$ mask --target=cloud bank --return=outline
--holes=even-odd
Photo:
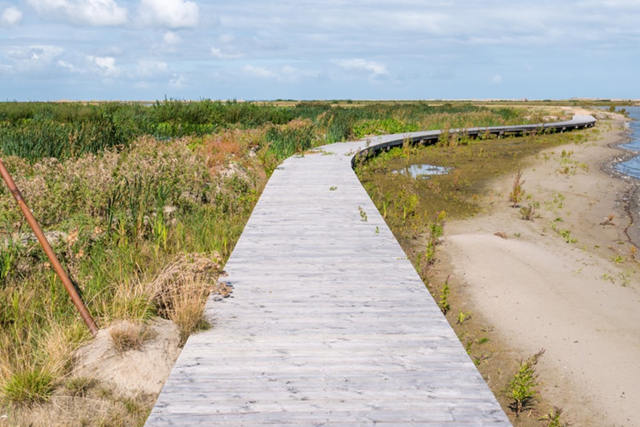
[[[555,2],[522,3],[503,0],[412,0],[269,2],[242,0],[231,2],[207,2],[199,0],[26,0],[18,4],[0,0],[0,76],[0,92],[11,98],[22,99],[87,98],[160,99],[166,96],[198,99],[204,97],[251,99],[274,98],[483,98],[640,97],[635,70],[640,60],[640,2],[629,0],[559,0]]]

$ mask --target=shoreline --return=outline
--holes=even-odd
[[[506,202],[513,177],[498,177],[491,186],[490,199],[481,201],[486,211],[474,218],[450,222],[445,229],[442,269],[452,274],[458,309],[471,310],[484,327],[496,328],[496,363],[514,362],[510,359],[527,358],[542,348],[548,349],[538,367],[542,397],[538,415],[543,416],[552,406],[565,407],[564,420],[580,426],[640,426],[628,403],[640,400],[640,368],[634,365],[640,356],[634,325],[640,322],[640,303],[638,266],[631,245],[638,249],[638,215],[628,215],[637,210],[640,181],[616,171],[615,164],[635,154],[619,147],[629,141],[620,125],[626,121],[619,116],[612,122],[605,122],[599,137],[581,144],[570,144],[543,151],[523,167],[526,192],[539,207],[539,219],[525,222]],[[507,381],[506,376],[484,367],[487,382],[496,384]],[[568,163],[574,168],[570,174],[559,172],[558,168]],[[533,420],[525,420],[521,417],[516,425],[528,426]],[[495,236],[502,231],[503,238]]]
[[[625,129],[625,134],[622,141],[609,145],[610,148],[618,150],[619,155],[615,155],[604,161],[600,167],[602,171],[613,178],[621,181],[629,185],[628,189],[624,190],[619,194],[619,198],[624,205],[624,208],[630,220],[630,224],[626,228],[625,233],[630,242],[640,249],[640,179],[623,173],[616,169],[617,164],[622,163],[640,155],[640,153],[628,150],[622,147],[631,141],[629,136],[630,130]]]

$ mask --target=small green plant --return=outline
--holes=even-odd
[[[631,283],[631,273],[628,271],[618,272],[618,278],[619,278],[621,282],[621,286],[626,287],[630,285]]]
[[[446,215],[446,211],[440,211],[437,215],[434,221],[429,223],[428,228],[427,244],[425,252],[425,259],[427,266],[432,265],[435,261],[436,247],[440,239],[444,233],[444,226]]]
[[[520,360],[518,370],[509,384],[507,391],[507,396],[511,401],[509,408],[514,411],[517,418],[526,409],[532,406],[537,392],[536,387],[538,384],[538,376],[536,370],[536,366],[541,356],[542,356],[546,350],[542,349],[527,360]]]
[[[623,263],[625,259],[623,256],[619,255],[615,255],[610,258],[610,260],[613,262],[617,264]]]
[[[558,228],[556,224],[559,222],[563,222],[563,218],[559,217],[555,219],[555,220],[551,222],[551,228],[557,233],[564,239],[566,243],[574,244],[578,242],[578,239],[575,238],[571,236],[571,231],[566,229],[562,229]]]
[[[530,204],[526,207],[520,207],[519,211],[522,219],[528,221],[534,221],[536,214],[534,206]]]
[[[557,231],[565,241],[567,243],[573,244],[578,242],[577,238],[572,237],[571,234],[570,230],[568,230],[558,229]]]
[[[337,186],[331,186],[330,189],[330,191],[334,191],[337,190]]]
[[[440,296],[440,299],[438,303],[442,312],[446,315],[450,310],[450,304],[448,299],[450,294],[449,280],[450,276],[448,276],[442,288]]]
[[[548,421],[547,427],[569,427],[571,424],[567,422],[561,422],[561,416],[563,412],[562,408],[555,407],[549,411],[549,413],[539,419],[539,421]]]
[[[516,174],[512,186],[512,190],[509,195],[509,200],[512,204],[512,207],[517,207],[522,200],[525,194],[525,190],[522,188],[525,182],[522,178],[522,172],[520,169]]]
[[[458,315],[457,314],[456,322],[457,324],[462,325],[462,324],[470,319],[471,319],[471,313],[470,311],[466,312],[460,311]]]
[[[613,284],[615,284],[615,278],[612,276],[606,273],[604,273],[600,278],[605,281],[609,281],[610,282]]]
[[[366,213],[362,207],[360,206],[358,206],[358,208],[360,216],[362,222],[366,222],[368,221],[368,217]]]

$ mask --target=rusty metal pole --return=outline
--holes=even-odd
[[[0,174],[17,202],[22,212],[26,218],[53,267],[84,321],[91,332],[94,336],[98,333],[98,328],[79,295],[66,272],[62,266],[32,213],[28,207],[14,181],[0,158]]]

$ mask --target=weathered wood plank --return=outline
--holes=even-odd
[[[321,153],[289,158],[274,172],[226,266],[234,295],[220,302],[208,301],[206,309],[216,327],[190,337],[148,420],[146,426],[262,426],[364,426],[368,425],[509,426],[508,420],[358,180],[351,167],[355,153],[401,144],[404,137],[416,141],[437,138],[440,130],[402,135],[390,135],[359,142],[344,143],[321,147]],[[470,133],[526,132],[541,128],[542,124],[507,128],[471,129]],[[591,118],[577,118],[557,125],[568,129],[592,124]]]

